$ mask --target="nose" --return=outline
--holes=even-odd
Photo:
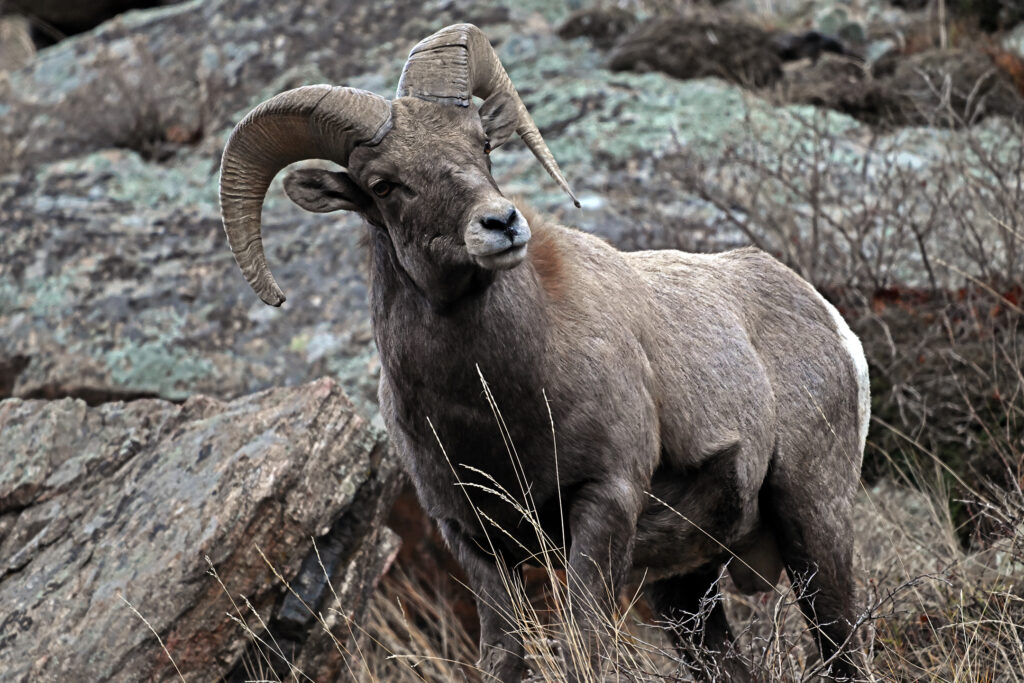
[[[513,232],[513,226],[518,216],[517,209],[511,205],[505,213],[491,213],[484,216],[480,219],[482,226],[487,230],[507,232]]]

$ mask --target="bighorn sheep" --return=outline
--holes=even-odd
[[[867,428],[869,405],[867,368],[859,342],[835,309],[793,271],[754,248],[707,256],[671,251],[621,253],[593,236],[532,216],[503,196],[491,175],[488,154],[517,131],[554,180],[572,196],[567,183],[486,37],[472,25],[454,25],[426,38],[411,51],[393,102],[364,91],[323,85],[292,89],[259,105],[235,128],[223,154],[220,203],[229,244],[245,277],[264,302],[277,306],[285,300],[265,261],[259,223],[267,185],[284,166],[309,157],[335,161],[346,171],[297,170],[284,180],[288,197],[310,211],[356,210],[369,224],[372,319],[381,361],[380,410],[425,509],[436,520],[480,599],[481,667],[499,681],[517,681],[524,669],[522,644],[502,618],[512,612],[497,563],[514,568],[536,543],[490,533],[493,549],[484,540],[483,518],[514,531],[520,520],[510,505],[474,484],[520,492],[516,471],[481,392],[479,372],[488,379],[527,479],[526,486],[550,537],[567,544],[567,569],[581,624],[600,615],[592,596],[610,613],[614,594],[632,572],[645,572],[653,604],[667,619],[694,612],[727,560],[739,586],[755,591],[777,581],[783,567],[808,589],[800,599],[826,657],[834,654],[833,675],[851,674],[855,665],[846,650],[853,614],[851,510]],[[705,620],[703,643],[712,651],[726,651],[731,635],[720,603]],[[738,664],[726,662],[734,679],[747,676]],[[551,421],[557,433],[557,463],[551,444]]]

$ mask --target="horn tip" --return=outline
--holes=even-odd
[[[575,207],[578,209],[582,208],[580,202],[572,190],[569,186],[567,182],[564,181],[564,178],[559,178],[562,189],[567,193]]]
[[[270,291],[262,291],[257,293],[261,300],[266,304],[275,307],[279,307],[287,300],[280,288],[275,285]]]

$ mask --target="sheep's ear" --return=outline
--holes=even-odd
[[[506,142],[515,130],[518,120],[515,99],[507,92],[499,90],[486,99],[482,105],[479,112],[485,133],[491,148],[495,149]]]
[[[284,190],[288,197],[295,203],[308,211],[322,213],[340,210],[361,211],[367,204],[368,197],[352,180],[346,172],[337,172],[320,169],[299,169],[289,173],[284,180]]]

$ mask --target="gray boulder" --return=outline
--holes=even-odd
[[[351,396],[361,406],[369,405],[377,389],[364,284],[360,274],[364,258],[357,243],[362,231],[353,218],[304,220],[268,205],[266,213],[276,267],[282,268],[296,297],[284,310],[271,310],[253,297],[227,250],[216,204],[216,167],[203,157],[192,157],[173,167],[148,163],[129,150],[108,150],[67,162],[45,165],[28,177],[0,177],[0,218],[8,237],[0,243],[0,334],[7,340],[0,347],[0,397],[42,398],[79,397],[91,403],[152,396],[181,401],[196,392],[229,399],[278,385],[297,385],[325,375],[344,378]]]
[[[359,619],[366,598],[398,548],[393,536],[382,524],[394,493],[395,468],[383,435],[358,416],[336,382],[326,379],[297,387],[274,389],[228,403],[197,395],[180,405],[160,400],[109,403],[91,409],[82,400],[34,401],[10,399],[0,402],[0,605],[0,668],[6,681],[164,680],[177,678],[176,667],[187,680],[216,680],[255,666],[285,674],[295,664],[312,678],[336,677],[343,664],[337,652],[352,644],[349,619]],[[259,634],[266,645],[254,648],[245,630]],[[329,618],[321,624],[304,605]],[[172,666],[154,632],[174,659]]]

